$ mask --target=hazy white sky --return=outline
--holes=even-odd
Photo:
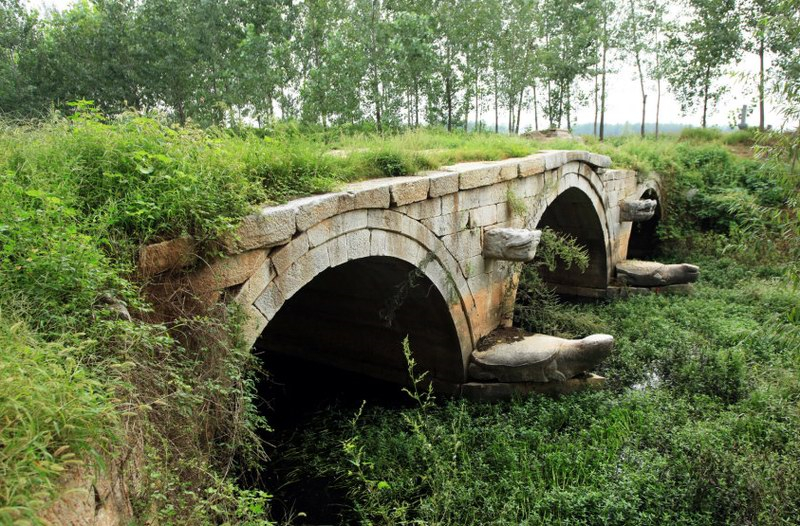
[[[635,68],[631,65],[618,65],[618,71],[607,78],[606,122],[610,124],[630,122],[639,123],[641,116],[641,94]],[[742,61],[724,82],[729,85],[729,92],[724,96],[717,107],[708,116],[709,125],[717,125],[727,129],[730,122],[729,113],[738,111],[744,103],[752,106],[755,90],[755,82],[743,80],[742,74],[754,74],[758,67],[757,57],[746,54]],[[695,111],[683,116],[679,104],[664,81],[662,88],[660,123],[682,123],[700,126],[701,111]],[[48,8],[63,9],[75,0],[28,0],[29,5],[40,10]],[[648,97],[646,122],[654,122],[656,93],[654,82],[648,88]],[[594,108],[592,104],[577,110],[577,123],[591,123],[594,119]],[[768,101],[766,108],[766,124],[780,125],[778,118]],[[521,129],[533,125],[533,112],[522,115]],[[758,124],[757,109],[747,118],[750,125]],[[481,116],[486,121],[493,124],[495,114],[487,112]],[[500,123],[507,122],[508,116],[501,114]],[[540,127],[547,127],[540,115]],[[585,88],[592,88],[587,81]]]

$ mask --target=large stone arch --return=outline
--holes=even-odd
[[[356,210],[335,216],[316,225],[276,251],[270,258],[243,287],[243,291],[254,287],[262,289],[258,294],[240,294],[239,298],[245,302],[245,308],[252,307],[263,320],[258,334],[266,328],[285,302],[325,270],[337,267],[351,261],[379,256],[397,259],[413,266],[435,286],[437,291],[446,301],[457,336],[459,348],[451,361],[452,370],[440,375],[444,381],[456,383],[464,381],[464,372],[475,343],[469,315],[475,310],[474,300],[468,284],[459,270],[458,263],[439,238],[419,222],[403,214],[389,210]]]
[[[613,267],[610,230],[607,211],[610,207],[600,179],[592,170],[578,163],[571,163],[565,165],[553,188],[546,193],[544,205],[539,207],[531,223],[538,228],[546,226],[574,235],[581,241],[588,242],[590,253],[590,268],[586,271],[588,279],[562,279],[564,275],[574,276],[574,272],[560,267],[553,272],[544,271],[545,280],[562,286],[562,290],[569,291],[566,287],[590,289],[605,289],[608,285]]]

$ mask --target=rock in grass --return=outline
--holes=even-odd
[[[470,378],[476,380],[496,380],[502,382],[543,382],[558,381],[562,382],[590,369],[611,353],[614,341],[612,336],[604,334],[595,334],[579,340],[572,340],[539,334],[535,334],[510,343],[498,343],[484,351],[473,351],[469,371]]]
[[[617,276],[620,283],[631,286],[640,287],[660,287],[671,285],[695,282],[699,277],[699,267],[689,264],[665,264],[649,261],[627,260],[616,264]]]

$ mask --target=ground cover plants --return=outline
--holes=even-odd
[[[106,466],[125,444],[142,444],[143,481],[134,501],[137,518],[169,524],[270,523],[270,496],[252,474],[271,467],[259,435],[268,426],[255,401],[259,364],[237,338],[241,314],[221,304],[200,315],[179,313],[163,323],[148,323],[152,311],[133,266],[140,245],[182,235],[194,236],[206,256],[219,252],[215,241],[258,205],[334,189],[354,179],[405,175],[457,162],[523,156],[542,149],[584,148],[611,155],[616,165],[663,173],[671,199],[661,233],[667,257],[699,262],[705,270],[695,297],[641,298],[606,304],[565,306],[527,280],[530,303],[520,306],[518,322],[555,333],[576,336],[600,329],[618,336],[618,353],[605,365],[611,389],[558,400],[533,399],[488,406],[416,397],[419,407],[400,411],[367,405],[359,417],[335,407],[289,446],[304,459],[303,477],[330,476],[349,494],[347,518],[376,523],[585,523],[666,520],[681,523],[776,521],[796,509],[798,468],[791,452],[797,445],[797,293],[786,276],[798,269],[796,183],[781,164],[741,158],[731,152],[725,136],[673,136],[655,140],[631,139],[537,142],[518,137],[424,129],[377,134],[359,130],[310,128],[289,122],[258,130],[172,127],[156,116],[126,113],[107,120],[86,103],[78,103],[74,116],[0,125],[0,376],[0,523],[35,520],[63,472],[84,461]]]

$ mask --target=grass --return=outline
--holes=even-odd
[[[74,466],[83,464],[85,460],[100,461],[109,450],[113,436],[109,431],[114,428],[119,418],[116,407],[102,382],[74,358],[74,350],[58,342],[45,343],[21,322],[12,322],[5,313],[0,313],[0,377],[2,381],[0,392],[0,522],[5,523],[7,517],[32,520],[33,511],[49,501],[57,477]]]

